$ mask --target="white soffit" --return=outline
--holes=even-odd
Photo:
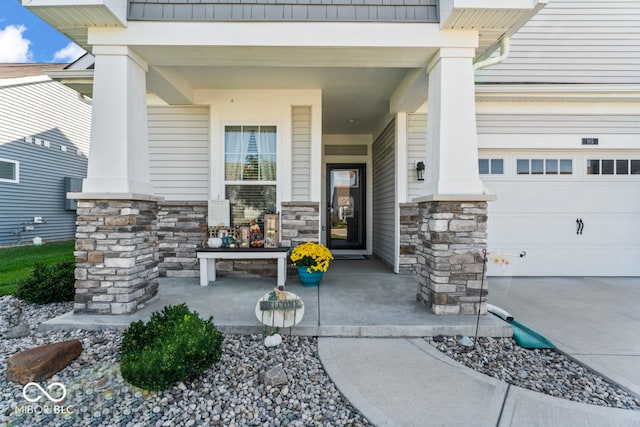
[[[75,90],[85,96],[92,97],[93,95],[93,83],[94,69],[88,69],[86,70],[47,70],[45,71],[48,77],[61,83],[68,87]]]
[[[498,47],[500,39],[506,36],[510,36],[516,32],[546,5],[548,0],[492,0],[480,2],[476,0],[441,0],[441,18],[440,27],[444,30],[475,30],[479,32],[479,45],[476,51],[477,55],[481,59],[487,57]]]
[[[87,27],[126,27],[126,0],[23,0],[23,6],[69,37],[79,45],[86,49],[88,48],[87,39]]]

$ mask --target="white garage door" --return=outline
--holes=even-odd
[[[640,276],[640,154],[636,152],[593,154],[560,152],[551,154],[531,153],[481,153],[480,166],[483,180],[490,192],[497,195],[497,201],[489,203],[488,246],[493,255],[489,259],[488,274],[494,276]],[[526,256],[522,258],[511,256],[525,250]]]

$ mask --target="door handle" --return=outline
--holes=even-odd
[[[584,228],[584,223],[582,219],[581,218],[577,218],[576,220],[577,228],[576,234],[578,235],[582,235]]]

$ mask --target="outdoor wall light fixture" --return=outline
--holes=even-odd
[[[422,161],[420,161],[416,163],[416,168],[417,180],[420,181],[424,181],[424,179],[425,163]]]

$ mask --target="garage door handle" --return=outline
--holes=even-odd
[[[582,219],[581,218],[577,218],[579,219],[576,219],[577,226],[577,230],[576,234],[578,235],[582,235],[584,228],[584,223]]]

